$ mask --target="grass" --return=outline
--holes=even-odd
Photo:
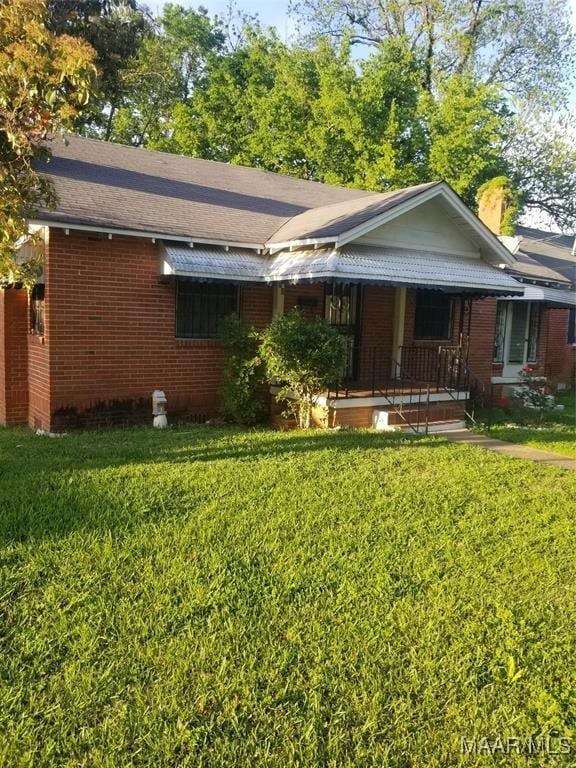
[[[576,474],[441,440],[371,432],[287,433],[185,427],[159,432],[148,429],[75,434],[56,440],[17,430],[0,430],[0,765],[10,768],[173,766],[253,768],[257,766],[434,768],[483,765],[570,765],[566,756],[460,755],[460,738],[563,735],[576,751],[576,558]]]
[[[564,405],[564,411],[551,411],[541,415],[524,408],[497,408],[485,409],[479,413],[477,417],[483,432],[498,439],[521,444],[567,456],[576,458],[576,396],[574,392],[566,392],[557,396],[557,403]]]

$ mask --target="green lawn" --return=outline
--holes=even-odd
[[[566,392],[557,397],[557,403],[564,405],[564,411],[560,412],[556,411],[548,412],[541,415],[524,408],[505,409],[499,408],[486,409],[480,412],[477,417],[481,431],[493,437],[576,458],[576,393]]]
[[[439,439],[361,432],[288,433],[191,427],[158,432],[148,429],[76,434],[55,440],[21,431],[0,431],[0,765],[8,768],[35,767],[213,766],[217,768],[370,766],[388,768],[506,765],[574,765],[576,750],[576,473],[511,459]],[[554,732],[572,739],[572,757],[491,757],[460,754],[460,737],[542,737]]]

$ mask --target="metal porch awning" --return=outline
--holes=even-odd
[[[185,245],[175,245],[164,243],[161,256],[161,274],[170,275],[208,282],[223,280],[234,282],[263,282],[267,263],[267,258],[247,249],[215,247],[204,246],[196,244],[192,247]]]
[[[425,287],[458,293],[462,291],[487,295],[523,295],[524,287],[501,269],[487,263],[481,259],[443,254],[431,251],[418,251],[399,248],[349,245],[337,250],[332,249],[283,252],[271,258],[268,276],[269,281],[283,281],[292,282],[302,280],[318,281],[329,280],[416,287]]]
[[[331,281],[430,288],[452,293],[466,293],[479,295],[524,296],[524,286],[501,269],[487,263],[481,259],[430,252],[387,247],[347,246],[340,249],[306,249],[280,252],[272,256],[259,255],[246,249],[229,249],[210,247],[163,244],[161,274],[178,276],[200,281],[226,280],[236,282],[289,283]]]
[[[559,308],[567,308],[576,307],[576,291],[572,289],[560,289],[543,286],[524,284],[524,296],[510,297],[514,300],[519,300],[535,302],[542,302],[552,307]]]

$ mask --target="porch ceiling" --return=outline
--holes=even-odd
[[[492,266],[479,258],[469,258],[432,252],[377,246],[346,245],[340,249],[306,249],[281,252],[271,256],[259,255],[245,249],[232,249],[164,244],[162,256],[162,274],[182,276],[197,280],[226,280],[240,282],[293,283],[305,281],[316,282],[333,281],[433,288],[453,293],[471,293],[483,295],[523,296],[524,286],[500,269]]]

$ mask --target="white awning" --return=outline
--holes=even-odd
[[[576,292],[572,289],[559,289],[542,286],[524,284],[524,295],[520,297],[513,297],[514,300],[535,301],[543,302],[550,306],[558,308],[576,307]]]
[[[191,247],[184,245],[175,245],[164,243],[162,255],[161,274],[185,277],[199,281],[209,281],[224,280],[236,282],[263,282],[267,267],[267,258],[252,251],[245,249],[214,247],[195,245]]]
[[[524,286],[501,269],[490,265],[481,259],[388,247],[346,246],[340,249],[306,249],[294,251],[283,251],[272,256],[259,255],[246,249],[228,249],[213,247],[163,244],[161,274],[179,276],[201,281],[226,280],[236,282],[290,283],[334,281],[433,288],[455,293],[465,292],[487,295],[523,296]]]
[[[502,270],[487,263],[480,258],[474,258],[398,248],[349,245],[340,249],[308,250],[279,253],[271,259],[268,277],[269,281],[334,280],[418,287],[423,286],[453,292],[465,291],[496,295],[523,295],[523,286]]]

